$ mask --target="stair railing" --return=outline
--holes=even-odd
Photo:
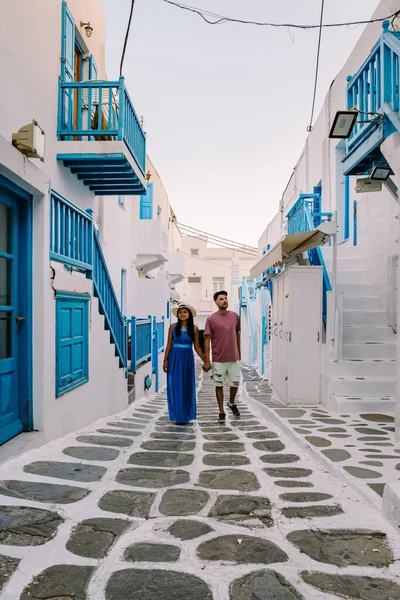
[[[126,319],[122,314],[107,266],[103,252],[100,244],[98,231],[94,230],[93,241],[93,282],[94,294],[98,298],[100,311],[104,316],[107,328],[110,332],[111,341],[115,344],[115,353],[119,358],[120,366],[126,368],[127,362],[127,332]]]

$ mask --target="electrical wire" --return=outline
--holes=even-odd
[[[182,251],[180,251],[180,253],[194,259],[206,262],[209,264],[211,264],[222,267],[223,268],[232,269],[232,266],[226,265],[220,263],[196,256],[192,256],[192,255],[186,252]],[[246,269],[239,269],[240,273],[242,271],[247,273],[250,270]]]
[[[213,25],[217,25],[225,23],[235,23],[269,27],[282,28],[282,27],[308,30],[320,28],[320,24],[310,25],[305,25],[289,23],[278,23],[254,21],[228,17],[220,14],[210,12],[203,9],[190,6],[179,3],[172,0],[163,0],[164,2],[180,9],[195,13],[203,19],[208,24]],[[374,23],[394,19],[400,14],[400,9],[387,16],[375,19],[338,23],[328,23],[323,25],[324,28],[329,27],[344,27]]]
[[[322,36],[323,20],[324,8],[325,0],[322,0],[321,4],[320,23],[318,41],[316,61],[316,68],[315,72],[314,85],[312,105],[310,121],[306,131],[311,132],[313,128],[313,122],[315,107],[317,89],[319,69],[320,58],[321,42]]]
[[[178,226],[187,230],[189,230],[197,234],[201,234],[209,238],[212,238],[226,242],[228,242],[231,246],[235,246],[257,252],[257,247],[251,246],[245,244],[239,243],[230,239],[215,235],[193,227],[185,225],[181,223],[177,223]]]
[[[125,37],[123,49],[121,58],[120,67],[120,77],[122,76],[123,66],[124,59],[128,40],[130,31],[131,24],[133,13],[135,2],[135,0],[131,0],[131,6],[129,18]]]
[[[257,257],[257,253],[250,252],[233,247],[230,247],[225,244],[226,245],[216,242],[217,241],[212,241],[212,243],[221,248],[224,248],[242,253],[255,258]],[[183,232],[183,234],[187,236],[185,237],[190,237],[201,241],[205,241],[203,236],[201,237]]]

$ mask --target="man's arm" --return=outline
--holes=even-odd
[[[238,352],[239,362],[241,359],[241,335],[239,331],[236,335],[237,344]]]
[[[210,354],[211,340],[211,336],[205,334],[204,337],[205,357],[203,368],[205,371],[209,371],[211,369]]]

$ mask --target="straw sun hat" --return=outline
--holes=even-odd
[[[185,308],[189,310],[194,318],[196,315],[196,310],[191,306],[187,304],[182,303],[172,309],[172,314],[177,317],[178,316],[178,312],[181,308]]]

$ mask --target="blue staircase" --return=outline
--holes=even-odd
[[[98,298],[100,314],[104,315],[105,323],[105,329],[110,332],[110,342],[114,344],[115,348],[115,355],[119,357],[119,364],[121,368],[126,368],[127,364],[127,332],[126,319],[122,314],[107,266],[103,252],[100,244],[98,232],[93,228],[93,287],[94,295]]]

